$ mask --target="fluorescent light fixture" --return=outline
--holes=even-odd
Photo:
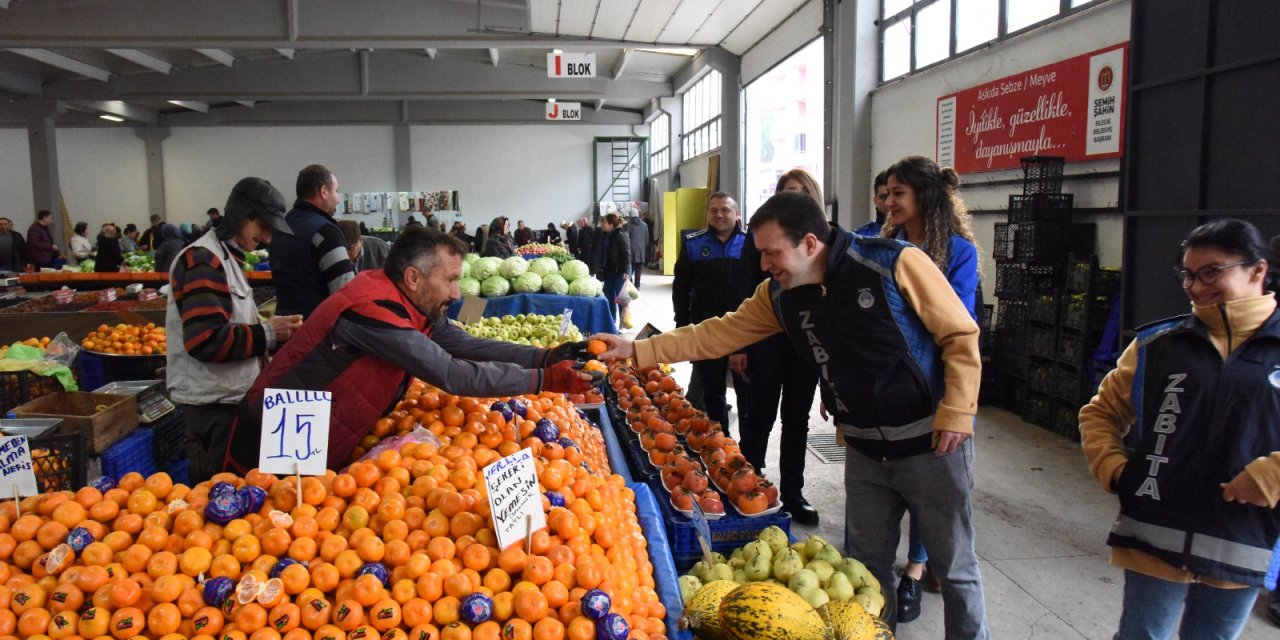
[[[696,56],[700,51],[700,49],[692,48],[671,47],[667,48],[639,48],[636,50],[657,53],[686,56]]]
[[[124,122],[124,118],[112,115],[106,114],[101,114],[98,116],[102,119],[114,122]]]
[[[548,98],[547,102],[550,104],[554,104],[556,101],[556,99],[554,98]]]
[[[564,52],[560,49],[554,49],[553,48],[552,53],[556,55],[560,55]]]

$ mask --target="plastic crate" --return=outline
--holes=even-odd
[[[1028,321],[1051,325],[1057,324],[1059,317],[1059,305],[1061,298],[1055,295],[1044,295],[1034,297],[1028,301]]]
[[[1086,293],[1091,292],[1096,295],[1111,296],[1118,292],[1121,284],[1121,270],[1114,268],[1100,268],[1096,266],[1096,256],[1087,261],[1082,260],[1074,263],[1068,276],[1068,289],[1073,293]]]
[[[1059,362],[1079,368],[1083,368],[1086,364],[1085,344],[1083,335],[1069,332],[1063,332],[1059,340],[1056,358]]]
[[[1048,396],[1029,389],[1021,398],[1017,411],[1026,422],[1040,426],[1049,426],[1053,400]]]
[[[107,355],[81,350],[76,360],[77,370],[77,380],[80,387],[86,389],[96,389],[110,382],[158,379],[157,371],[166,365],[166,355],[136,356]]]
[[[1058,156],[1036,156],[1021,157],[1020,162],[1023,169],[1023,194],[1056,194],[1061,192],[1066,158]]]
[[[1002,300],[1025,300],[1026,291],[1025,284],[1027,265],[1019,262],[1010,262],[1006,263],[997,263],[996,268],[995,295]]]
[[[1092,223],[1076,223],[1070,224],[1055,222],[1036,221],[1019,223],[1014,232],[1015,255],[1018,260],[1037,263],[1055,264],[1064,262],[1069,255],[1085,255],[1093,253],[1096,242],[1096,226]]]
[[[1080,402],[1081,381],[1083,376],[1078,368],[1061,366],[1057,370],[1057,377],[1052,394],[1060,400],[1070,403],[1076,403]]]
[[[1055,329],[1033,326],[1028,328],[1027,337],[1027,354],[1048,360],[1055,360],[1057,355],[1057,333]]]
[[[29,438],[33,468],[39,489],[46,493],[65,490],[75,491],[86,484],[86,451],[84,433],[78,433],[47,435]]]
[[[766,516],[749,518],[736,514],[731,507],[726,506],[726,515],[719,519],[708,522],[712,539],[710,545],[712,550],[727,555],[737,548],[755,539],[760,532],[771,525],[777,526],[790,535],[791,516],[783,511]],[[652,478],[647,481],[662,512],[671,548],[678,566],[682,558],[692,557],[696,559],[701,556],[701,549],[693,522],[672,508],[668,493],[657,478]]]
[[[30,371],[15,371],[13,372],[0,372],[0,415],[7,413],[15,407],[49,394],[64,390],[62,384],[56,377],[39,375]]]
[[[1069,223],[1071,219],[1074,202],[1074,194],[1055,194],[1042,193],[1027,195],[1010,195],[1008,202],[1008,223],[1036,222]]]
[[[1056,367],[1049,363],[1037,362],[1029,364],[1027,372],[1026,384],[1030,390],[1046,394],[1052,393],[1058,382],[1057,377],[1058,373]]]
[[[180,484],[190,485],[190,459],[186,458],[171,461],[167,466],[167,471],[173,483]]]
[[[157,471],[153,453],[153,435],[150,429],[137,429],[107,449],[101,456],[102,474],[117,479],[126,473],[137,472],[146,477]]]
[[[149,429],[153,435],[153,457],[157,467],[163,468],[172,461],[187,457],[188,437],[180,409],[167,414],[150,425]]]
[[[1026,302],[1002,299],[998,301],[996,319],[997,331],[1021,332],[1027,327],[1028,310]]]
[[[980,329],[984,334],[990,332],[993,328],[993,319],[995,311],[994,305],[984,303],[979,320]]]
[[[1054,432],[1076,441],[1080,441],[1079,426],[1079,411],[1080,407],[1073,402],[1064,402],[1060,400],[1053,402],[1050,407],[1049,424],[1047,426]]]
[[[1065,307],[1062,322],[1063,326],[1076,331],[1081,331],[1099,329],[1105,324],[1111,305],[1110,299],[1105,296],[1094,296],[1091,301],[1082,295],[1072,297]]]
[[[1014,249],[1014,230],[1015,226],[1008,223],[995,223],[994,227],[993,258],[997,261],[1011,260],[1015,258]]]

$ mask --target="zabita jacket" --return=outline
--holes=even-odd
[[[1272,293],[1262,296],[1194,309],[1192,314],[1144,326],[1080,416],[1082,444],[1093,473],[1104,488],[1119,495],[1120,513],[1109,534],[1113,563],[1148,575],[1179,582],[1201,581],[1217,586],[1262,586],[1280,529],[1280,516],[1274,508],[1280,496],[1280,318]],[[1227,502],[1220,487],[1244,471],[1254,478],[1268,499],[1268,507]],[[1114,485],[1111,479],[1122,464],[1124,469]]]

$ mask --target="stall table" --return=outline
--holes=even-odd
[[[617,327],[609,311],[609,307],[604,297],[600,296],[591,297],[555,295],[551,294],[536,293],[534,294],[518,294],[484,299],[486,303],[483,313],[484,317],[497,317],[522,314],[557,315],[568,309],[573,311],[573,322],[586,336],[598,333],[618,333]],[[453,319],[457,318],[462,307],[462,301],[457,301],[449,307],[448,316]]]

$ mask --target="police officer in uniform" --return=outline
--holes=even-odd
[[[740,226],[741,217],[738,203],[727,193],[715,192],[707,200],[707,228],[690,234],[683,239],[675,267],[672,297],[677,328],[733,311],[752,294],[755,283],[741,278],[741,263],[746,235]],[[694,386],[701,387],[703,404],[709,418],[729,429],[726,400],[726,374],[731,372],[741,414],[747,405],[748,382],[745,376],[745,351],[722,358],[693,362]]]

